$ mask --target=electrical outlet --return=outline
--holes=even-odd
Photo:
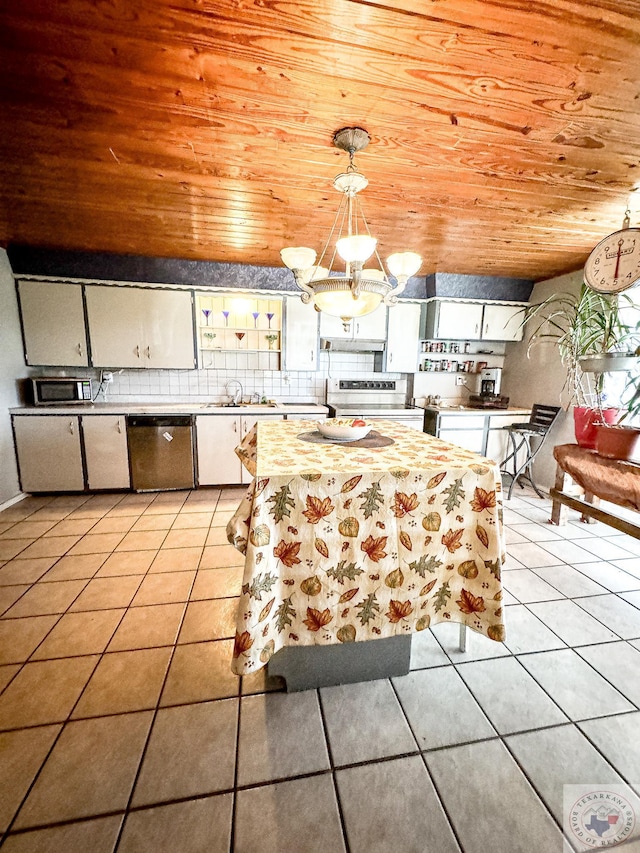
[[[102,375],[102,381],[105,383],[112,383],[113,381],[113,373],[111,372],[103,372]]]
[[[456,386],[465,386],[466,384],[466,380],[464,376],[459,375],[457,376],[456,377]]]

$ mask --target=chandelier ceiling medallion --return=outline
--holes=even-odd
[[[377,240],[371,234],[357,194],[368,186],[368,180],[358,169],[354,162],[354,155],[368,145],[370,138],[366,130],[356,127],[339,129],[334,136],[333,145],[349,153],[350,161],[346,171],[336,176],[332,184],[342,197],[334,222],[318,262],[316,250],[304,247],[289,247],[281,250],[282,261],[293,272],[296,283],[302,290],[301,299],[306,303],[312,301],[318,310],[341,318],[346,325],[351,319],[373,312],[382,302],[390,306],[396,303],[398,295],[404,290],[409,277],[417,273],[423,259],[413,251],[391,254],[386,261],[389,273],[395,280],[395,286],[385,271],[376,248]],[[345,262],[345,272],[333,270],[336,254]],[[373,254],[378,265],[370,268],[362,268]]]

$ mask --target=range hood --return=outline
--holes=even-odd
[[[320,349],[341,352],[358,352],[362,353],[369,352],[382,352],[385,348],[385,341],[380,339],[379,340],[369,339],[320,337]]]

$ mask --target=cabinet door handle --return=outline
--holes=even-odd
[[[310,364],[313,365],[314,361],[314,352],[313,348],[310,352]]]
[[[151,359],[150,346],[147,346],[146,350],[146,354],[148,359]]]
[[[487,322],[484,327],[483,333],[485,336],[488,332],[489,330],[489,325]]]
[[[117,432],[121,434],[122,432],[121,422],[120,419],[118,419],[116,429],[117,427]]]
[[[477,323],[476,322],[474,329],[474,333],[478,333],[479,328],[479,324]]]
[[[388,355],[388,360],[389,364],[391,364],[393,360],[393,353],[389,352]]]
[[[77,351],[80,356],[84,355],[83,354],[83,350],[82,345],[83,344],[79,343],[77,345]]]
[[[233,428],[234,432],[237,432],[237,421],[234,420],[233,424]]]
[[[140,349],[139,345],[137,345],[135,351],[136,357],[139,358],[140,358]]]
[[[69,430],[70,434],[74,435],[74,423],[72,419],[69,423]]]

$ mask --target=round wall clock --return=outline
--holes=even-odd
[[[592,290],[602,293],[617,293],[633,286],[640,280],[640,228],[625,228],[610,235],[599,242],[591,252],[584,267],[584,281]]]

